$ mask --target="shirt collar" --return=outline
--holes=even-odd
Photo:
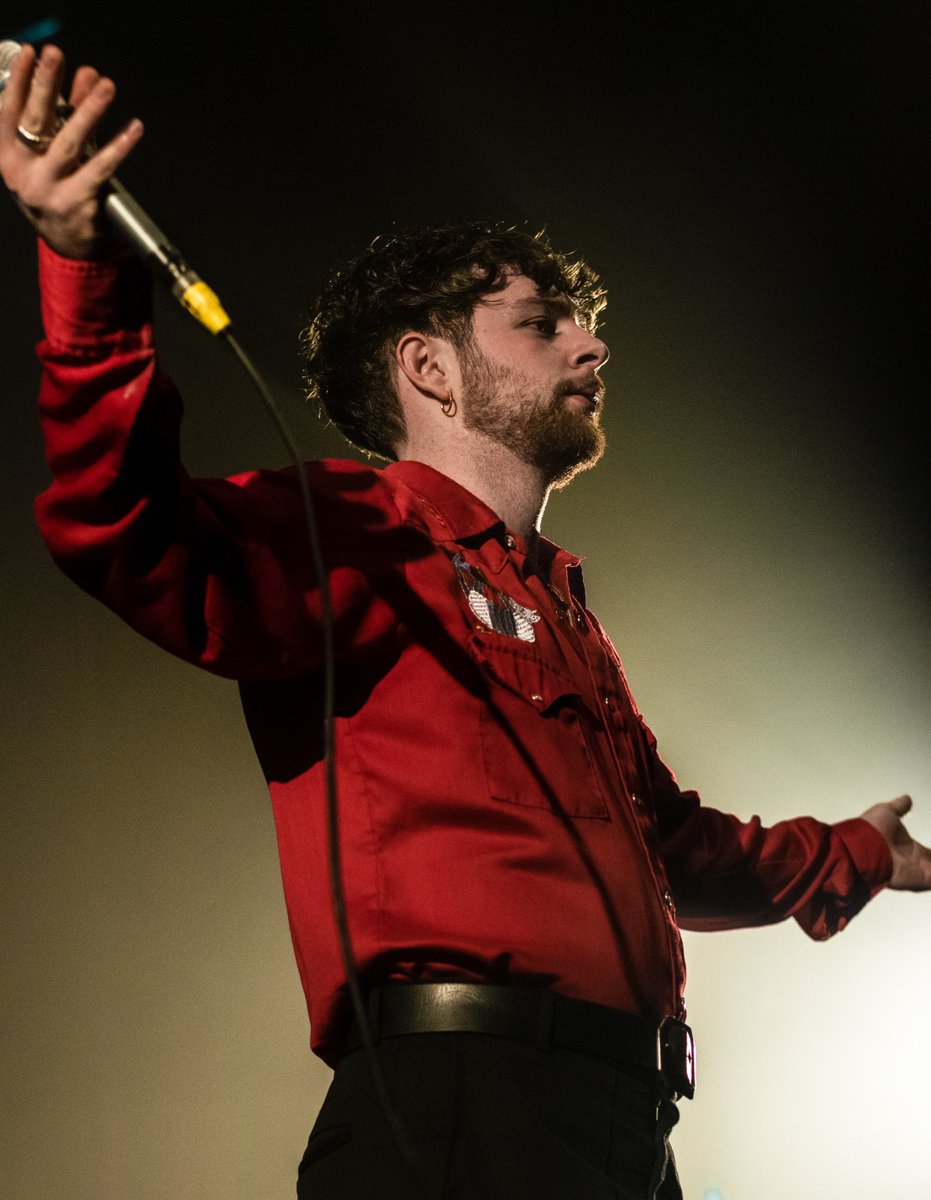
[[[437,526],[438,540],[448,540],[464,545],[479,545],[493,538],[502,551],[497,569],[506,561],[511,545],[507,528],[499,516],[486,504],[460,484],[427,464],[411,460],[390,463],[383,470],[393,483],[400,482],[418,497],[421,504]],[[540,561],[552,572],[558,564],[570,570],[571,591],[581,591],[580,559],[540,535]],[[517,551],[522,551],[522,539],[517,538]]]
[[[406,460],[392,463],[384,468],[384,473],[394,482],[400,482],[416,495],[427,512],[445,533],[445,539],[460,542],[492,536],[506,545],[507,532],[503,521],[482,501],[454,480],[426,464],[417,461]]]

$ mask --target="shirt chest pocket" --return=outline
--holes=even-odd
[[[479,742],[491,799],[551,811],[562,817],[611,819],[593,751],[593,724],[595,719],[574,680],[540,657],[526,644],[510,638],[474,635],[469,648],[480,671],[484,691],[479,716]]]

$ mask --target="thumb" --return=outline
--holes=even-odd
[[[889,802],[889,807],[891,807],[899,817],[902,817],[910,811],[913,805],[911,797],[907,795],[903,795],[896,798]]]

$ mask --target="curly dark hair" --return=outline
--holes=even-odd
[[[395,384],[394,349],[401,336],[410,330],[445,337],[460,349],[471,341],[473,307],[482,296],[503,289],[514,270],[534,280],[541,292],[565,295],[574,304],[579,322],[593,333],[607,297],[596,274],[581,260],[572,261],[554,250],[543,232],[533,233],[511,224],[475,222],[434,224],[399,230],[386,238],[377,237],[366,251],[328,279],[302,340],[307,395],[355,447],[385,459],[395,459],[406,430]]]

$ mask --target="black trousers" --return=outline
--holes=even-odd
[[[364,1050],[355,1050],[339,1064],[300,1165],[297,1189],[298,1200],[631,1200],[682,1200],[667,1134],[679,1117],[674,1104],[658,1098],[653,1086],[597,1058],[567,1051],[540,1049],[532,1044],[471,1033],[422,1033],[382,1040],[377,1049],[392,1100],[405,1129],[417,1167],[399,1152],[381,1107]]]

